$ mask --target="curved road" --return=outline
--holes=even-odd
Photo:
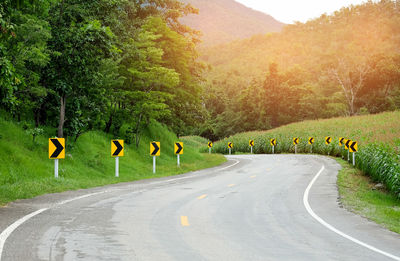
[[[317,156],[295,155],[245,155],[241,156],[229,156],[226,164],[215,168],[173,177],[122,184],[93,189],[42,196],[34,199],[15,202],[0,210],[0,261],[51,260],[308,260],[400,260],[400,236],[341,208],[337,200],[336,175],[340,167],[333,159]]]

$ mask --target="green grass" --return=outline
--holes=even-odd
[[[375,183],[371,182],[370,178],[364,175],[361,171],[354,168],[342,160],[338,159],[338,162],[343,166],[339,173],[337,182],[341,199],[341,201],[346,209],[350,210],[379,224],[394,232],[400,233],[400,204],[399,200],[385,189],[381,190],[375,188]]]
[[[313,153],[343,157],[347,158],[347,152],[338,143],[338,139],[342,137],[353,140],[358,142],[359,151],[356,155],[356,166],[375,181],[383,183],[391,193],[400,199],[400,111],[395,112],[389,112],[375,115],[371,115],[300,122],[291,124],[267,131],[248,132],[238,134],[215,143],[213,150],[219,153],[228,154],[227,142],[230,141],[234,143],[233,153],[242,153],[250,151],[249,144],[249,139],[255,139],[254,153],[272,153],[272,148],[269,143],[270,138],[277,138],[278,143],[275,149],[275,153],[294,153],[294,146],[291,141],[295,137],[301,138],[297,149],[298,153],[310,153],[311,147],[307,141],[309,137],[314,137]],[[329,135],[334,139],[330,145],[326,145],[324,138]],[[202,150],[206,152],[206,147]]]
[[[48,133],[54,133],[54,129],[46,128],[43,135],[37,137],[34,143],[32,137],[24,131],[21,124],[17,124],[0,116],[0,205],[19,199],[31,198],[42,194],[66,191],[92,187],[121,182],[125,182],[157,177],[169,176],[206,168],[218,165],[226,161],[223,155],[199,153],[199,144],[205,140],[195,137],[188,137],[182,138],[184,145],[184,155],[181,155],[181,168],[177,167],[173,147],[174,142],[178,140],[176,135],[166,129],[163,125],[153,122],[144,133],[139,148],[125,144],[125,157],[120,157],[120,177],[115,179],[115,159],[110,156],[110,140],[116,138],[101,132],[93,131],[83,134],[74,145],[67,140],[66,158],[59,161],[59,179],[54,179],[54,161],[48,158],[48,139],[52,135]],[[152,174],[152,158],[149,154],[149,142],[154,141],[161,141],[161,156],[157,158],[157,174]]]

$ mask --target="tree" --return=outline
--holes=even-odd
[[[63,0],[54,5],[50,12],[51,16],[52,38],[48,43],[53,52],[50,65],[46,69],[46,75],[45,84],[51,88],[59,101],[59,112],[58,137],[64,137],[64,124],[68,119],[65,115],[69,113],[71,123],[78,120],[80,112],[80,106],[83,105],[92,92],[95,92],[101,82],[98,79],[97,70],[102,64],[103,60],[111,55],[113,34],[109,28],[102,25],[91,13],[92,9],[85,9],[92,6],[88,6],[83,2],[75,0]],[[67,110],[68,99],[73,101],[69,103],[77,107]],[[77,134],[76,124],[70,126],[72,129],[72,133]]]

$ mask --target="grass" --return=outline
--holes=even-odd
[[[341,201],[346,209],[350,210],[379,224],[394,232],[400,233],[400,201],[393,195],[389,193],[385,188],[381,189],[375,189],[376,184],[372,182],[370,178],[366,176],[359,170],[352,167],[344,161],[340,159],[336,160],[343,166],[339,173],[337,182],[341,199]]]
[[[249,144],[250,139],[255,139],[254,153],[272,153],[272,148],[269,143],[270,138],[277,138],[277,145],[275,148],[275,153],[294,153],[295,148],[291,140],[295,137],[300,138],[300,143],[297,147],[298,153],[311,153],[311,147],[307,141],[309,137],[315,137],[315,142],[312,147],[313,153],[343,157],[347,157],[347,152],[338,143],[339,138],[342,137],[358,142],[359,151],[356,155],[356,161],[357,167],[373,179],[373,181],[383,183],[391,193],[400,199],[400,111],[371,115],[300,122],[291,124],[267,131],[261,131],[241,133],[215,143],[213,151],[226,154],[228,153],[227,143],[230,141],[234,143],[233,153],[245,153],[250,151]],[[332,142],[329,146],[325,144],[325,136],[332,136]],[[202,150],[206,151],[206,147]]]
[[[119,161],[120,177],[115,179],[115,160],[110,155],[111,148],[110,143],[111,139],[118,138],[98,131],[91,131],[81,136],[75,144],[67,140],[66,158],[59,161],[59,179],[54,179],[54,161],[48,158],[48,139],[52,136],[48,133],[54,133],[54,129],[46,128],[43,135],[38,136],[34,143],[31,135],[24,131],[21,124],[15,123],[0,115],[0,205],[19,199],[31,198],[42,194],[59,192],[99,186],[116,183],[133,181],[143,179],[175,175],[219,165],[227,160],[222,155],[202,153],[199,152],[199,147],[202,142],[207,143],[204,139],[197,137],[188,137],[182,138],[184,145],[184,153],[181,157],[181,167],[177,168],[176,157],[173,151],[173,143],[179,139],[163,125],[153,122],[144,133],[139,148],[125,144],[125,157],[121,157]],[[161,156],[157,158],[157,174],[152,174],[152,158],[149,154],[149,143],[155,140],[161,142]]]

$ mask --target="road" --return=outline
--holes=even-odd
[[[173,177],[120,184],[99,188],[41,196],[30,200],[22,200],[0,209],[0,243],[1,261],[52,260],[308,260],[400,260],[400,236],[344,209],[339,204],[336,183],[336,176],[340,166],[332,159],[326,157],[301,155],[240,155],[227,157],[228,162],[218,167]]]

